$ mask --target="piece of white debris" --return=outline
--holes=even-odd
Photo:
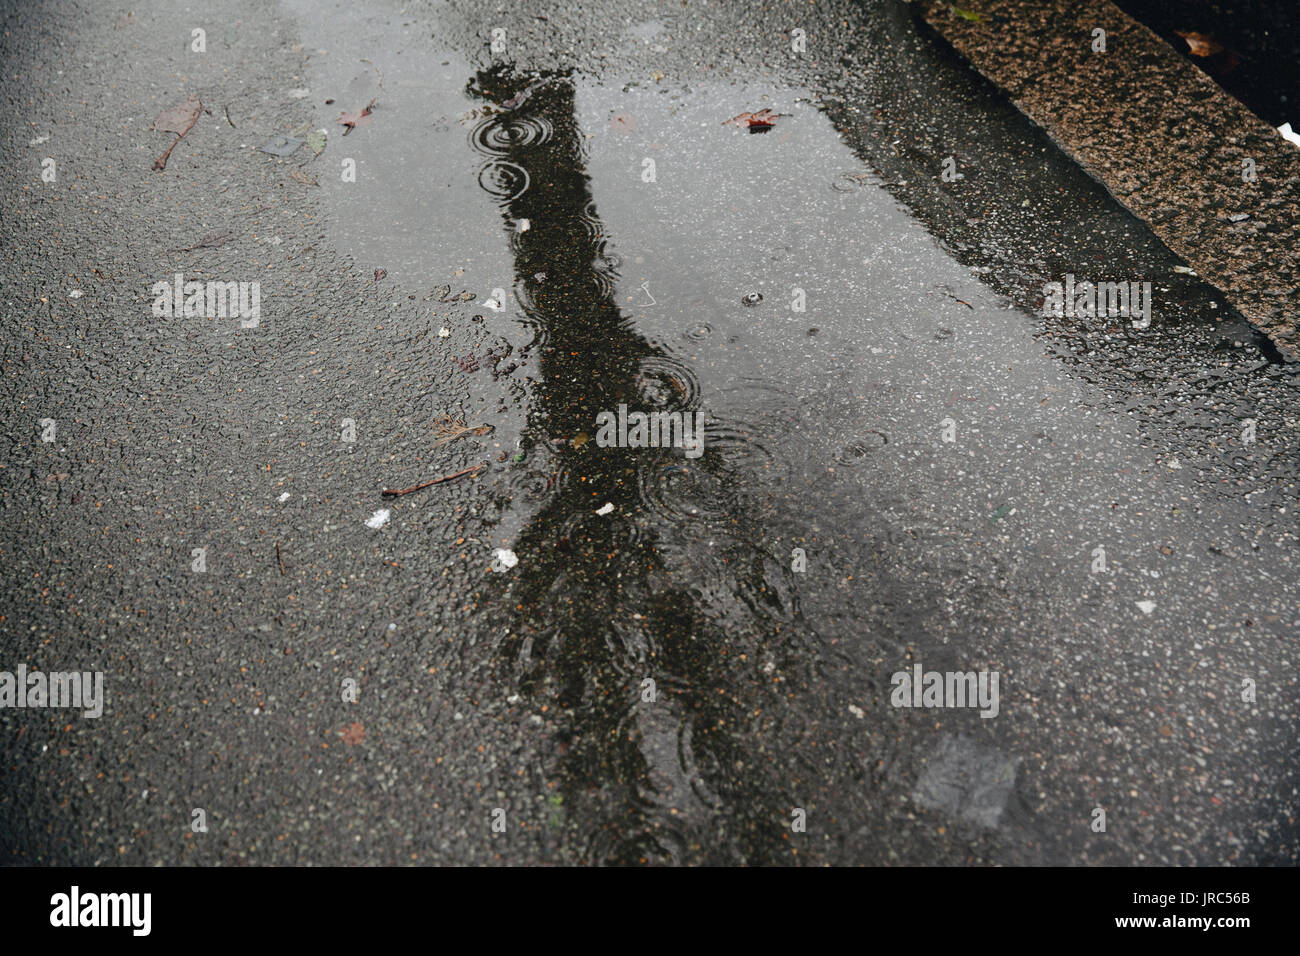
[[[307,88],[298,88],[289,90],[289,95],[293,98],[298,99],[307,98],[310,94],[310,90]]]
[[[1136,603],[1139,608],[1146,615],[1150,615],[1155,608],[1155,603],[1151,601],[1138,601]]]
[[[858,706],[850,704],[848,707],[849,712],[858,719],[865,719],[865,712]]]
[[[373,514],[372,517],[365,522],[367,527],[374,529],[380,528],[388,522],[392,512],[388,509],[380,509]]]
[[[1197,273],[1189,267],[1177,265],[1172,268],[1175,273],[1191,275],[1195,276]]]
[[[612,513],[614,510],[614,505],[608,502],[600,508],[596,510],[595,514],[602,516]]]
[[[531,227],[530,219],[524,218],[519,220],[517,227],[517,231],[521,233],[528,231]]]
[[[46,134],[30,141],[29,142],[29,146],[35,146],[40,145],[50,140],[52,134]]]
[[[518,564],[518,557],[512,550],[504,549],[495,549],[493,553],[495,557],[491,567],[494,571],[503,572],[512,568]]]
[[[71,290],[68,294],[69,298],[76,299],[82,297],[84,294],[84,292],[80,290]]]
[[[449,337],[451,333],[449,328],[445,327],[441,327],[438,333],[440,338],[445,338]]]
[[[503,308],[503,304],[494,298],[490,298],[484,301],[484,306],[495,311],[501,311]]]
[[[1300,148],[1300,135],[1293,130],[1289,121],[1278,128],[1278,131],[1285,139]]]
[[[291,496],[289,492],[285,492],[277,499],[281,503],[288,500]]]

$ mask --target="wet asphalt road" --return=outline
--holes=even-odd
[[[48,3],[6,12],[0,51],[11,81],[3,115],[3,580],[0,669],[104,671],[106,710],[97,721],[55,710],[1,710],[0,847],[9,863],[1176,863],[1296,862],[1296,375],[1207,288],[897,4],[826,3],[799,14],[760,4],[337,5],[216,3],[199,14],[166,5]],[[1043,282],[1068,274],[1154,283],[1154,325],[1040,317]],[[598,447],[594,417],[621,404],[704,414],[704,452]],[[200,280],[260,281],[262,322],[153,316],[151,286],[178,273]],[[891,674],[923,668],[999,673],[999,714],[891,707]],[[159,173],[149,166],[173,138],[148,129],[155,115],[195,94],[208,108]],[[327,144],[282,159],[257,150],[273,136],[326,128]],[[379,493],[483,464],[476,474],[395,499]],[[764,107],[783,115],[761,135],[722,122]],[[344,138],[337,116],[375,101],[374,113]],[[494,573],[496,548],[519,562]],[[963,178],[940,179],[948,155]]]

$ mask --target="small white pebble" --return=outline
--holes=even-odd
[[[1150,615],[1156,606],[1154,602],[1147,600],[1145,601],[1140,601],[1136,602],[1137,606],[1142,610],[1145,615]]]
[[[279,502],[283,502],[288,500],[291,496],[289,492],[284,492],[278,499]]]
[[[443,327],[439,330],[438,334],[440,338],[446,338],[450,336],[451,333],[448,327]]]
[[[614,510],[614,505],[608,502],[600,508],[596,510],[595,514],[602,516],[612,513]]]

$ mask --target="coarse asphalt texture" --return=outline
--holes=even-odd
[[[1274,347],[958,57],[903,3],[469,3],[101,3],[54,1],[6,6],[0,45],[8,92],[0,104],[4,453],[0,460],[0,670],[103,672],[104,716],[59,709],[0,709],[0,859],[9,864],[1294,864],[1297,858],[1297,379]],[[1066,275],[1153,282],[1153,326],[1041,316],[1043,283]],[[706,415],[704,455],[599,445],[594,417],[623,403]],[[893,706],[893,676],[914,667],[999,675],[998,713]],[[258,281],[261,321],[156,315],[154,285],[185,281]],[[151,129],[155,116],[195,95],[205,107],[160,172],[152,165],[176,137]],[[780,115],[765,133],[724,123],[765,107]],[[397,498],[381,493],[470,469],[467,475]],[[286,158],[258,149],[279,135],[305,140]]]

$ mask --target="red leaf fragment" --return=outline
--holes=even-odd
[[[773,127],[777,118],[788,114],[780,114],[766,108],[759,111],[742,113],[723,123],[722,125],[731,125],[744,127],[752,131],[764,131]]]
[[[371,120],[371,115],[378,98],[374,98],[363,108],[359,111],[345,111],[340,115],[338,122],[345,127],[344,137],[358,126],[367,125]]]

